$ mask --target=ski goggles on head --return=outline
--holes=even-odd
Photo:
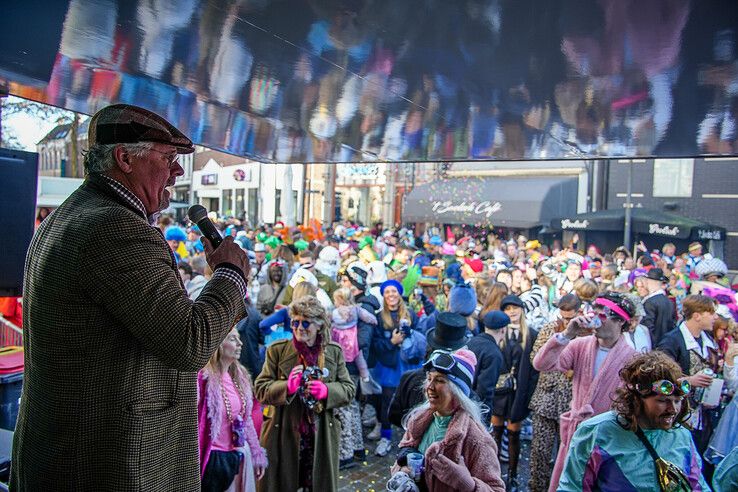
[[[675,394],[675,391],[678,395],[685,396],[691,392],[691,385],[687,379],[682,379],[677,381],[677,383],[667,380],[659,380],[652,383],[650,387],[646,386],[644,387],[638,384],[635,385],[635,389],[642,395],[645,396],[652,394],[669,396]]]
[[[424,363],[423,368],[427,371],[434,369],[439,370],[446,373],[452,369],[457,362],[449,352],[441,351],[437,350],[432,353],[428,360]]]

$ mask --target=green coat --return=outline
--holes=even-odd
[[[265,477],[257,484],[258,492],[292,492],[297,490],[298,472],[299,439],[298,428],[304,407],[297,394],[287,395],[287,377],[294,366],[299,364],[296,350],[290,340],[279,340],[268,348],[262,371],[254,383],[254,394],[259,401],[268,406],[262,430],[261,443],[266,450],[269,464]],[[324,381],[329,389],[324,412],[318,414],[313,470],[314,491],[329,492],[338,490],[339,441],[341,432],[341,422],[335,417],[333,409],[349,404],[355,396],[356,389],[348,373],[340,346],[331,342],[325,348],[325,366],[328,370],[328,376]]]

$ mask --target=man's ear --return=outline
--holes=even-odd
[[[115,160],[116,166],[122,173],[128,174],[132,172],[131,156],[128,150],[123,145],[119,145],[115,147],[113,152],[113,156]]]

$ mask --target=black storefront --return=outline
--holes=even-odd
[[[418,185],[408,194],[403,211],[403,221],[407,223],[423,223],[453,225],[461,225],[467,228],[491,228],[504,231],[520,231],[532,237],[554,217],[576,214],[578,179],[570,176],[560,177],[537,176],[533,177],[470,177],[446,179]]]
[[[678,252],[685,252],[689,243],[693,241],[699,241],[714,254],[721,257],[726,234],[724,228],[693,219],[674,214],[643,208],[634,208],[631,215],[632,233],[632,245],[642,240],[649,250],[661,249],[664,243],[670,242],[675,244]],[[551,229],[571,234],[577,233],[586,244],[596,244],[604,251],[611,251],[624,243],[625,208],[558,217],[551,221]]]

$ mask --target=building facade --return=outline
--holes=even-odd
[[[628,183],[628,165],[632,166],[631,191],[631,202],[633,207],[640,207],[669,212],[702,221],[725,228],[727,233],[722,246],[724,259],[731,269],[738,269],[738,159],[728,158],[698,158],[694,159],[652,159],[608,160],[606,197],[607,209],[625,207]],[[662,244],[647,244],[648,249],[661,249]]]

